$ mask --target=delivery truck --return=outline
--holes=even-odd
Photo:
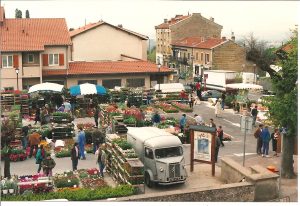
[[[127,141],[133,145],[133,147],[139,158],[144,164],[145,178],[145,182],[148,187],[152,187],[155,183],[163,185],[168,185],[181,183],[185,183],[187,176],[187,172],[185,166],[185,161],[184,157],[182,144],[180,140],[177,136],[171,134],[161,129],[154,127],[143,127],[139,128],[135,127],[128,127],[127,137]]]

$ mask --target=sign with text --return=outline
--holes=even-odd
[[[213,160],[211,160],[212,154],[211,156],[212,134],[210,133],[198,131],[194,131],[194,159],[199,160],[210,162]]]

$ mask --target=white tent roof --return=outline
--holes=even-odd
[[[183,84],[179,83],[170,83],[166,84],[160,84],[160,88],[162,92],[180,92],[185,89]],[[156,84],[154,87],[155,90],[158,90],[159,88],[159,84]]]
[[[30,86],[28,93],[30,93],[40,91],[47,91],[62,92],[62,90],[64,86],[59,84],[46,82],[46,83],[37,84],[32,86],[31,88]]]
[[[242,83],[236,83],[232,84],[226,84],[226,88],[239,89],[256,89],[263,90],[263,87],[259,85],[254,84]]]

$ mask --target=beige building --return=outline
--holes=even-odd
[[[177,67],[182,68],[188,67],[188,69],[193,72],[193,76],[198,76],[204,73],[203,72],[202,69],[226,70],[237,71],[242,71],[243,67],[246,63],[246,53],[245,48],[235,43],[234,36],[230,40],[225,38],[215,38],[193,37],[184,38],[173,43],[172,44],[172,53],[173,51],[172,63],[177,64]]]
[[[163,23],[155,27],[156,31],[156,59],[160,59],[158,60],[165,65],[169,64],[169,59],[172,55],[171,44],[181,39],[189,37],[200,36],[206,38],[221,38],[221,34],[222,26],[214,22],[214,18],[207,19],[203,17],[200,13],[194,13],[186,16],[182,15],[177,15],[169,20],[165,19]]]
[[[9,90],[21,90],[43,81],[42,73],[42,69],[55,70],[67,69],[70,58],[70,47],[72,43],[70,39],[65,19],[56,18],[42,19],[36,18],[38,19],[13,19],[5,18],[4,8],[1,6],[0,13],[0,33],[1,41],[0,48],[1,66],[0,70],[1,82],[0,89]]]
[[[71,39],[73,43],[72,47],[71,60],[74,61],[90,61],[107,60],[116,61],[123,60],[127,57],[132,60],[132,59],[147,60],[147,45],[148,37],[126,29],[122,27],[122,25],[115,26],[105,22],[100,21],[96,23],[92,23],[74,30],[71,30],[70,33]]]

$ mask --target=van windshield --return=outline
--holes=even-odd
[[[182,156],[183,154],[182,147],[169,147],[171,148],[166,148],[156,149],[155,151],[155,155],[156,159],[158,159],[172,157]]]

